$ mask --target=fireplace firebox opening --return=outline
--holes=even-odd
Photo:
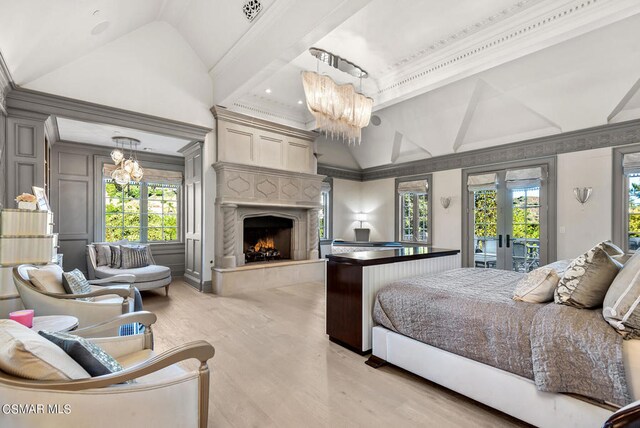
[[[244,218],[243,250],[245,257],[245,263],[264,262],[291,259],[291,241],[293,225],[293,220],[281,217],[268,215],[266,216]]]

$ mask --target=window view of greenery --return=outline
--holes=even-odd
[[[540,188],[513,189],[512,194],[513,205],[512,210],[512,257],[514,270],[522,272],[527,272],[539,267],[540,209]]]
[[[121,187],[111,180],[105,180],[105,240],[110,242],[125,239],[134,242],[172,241],[178,240],[178,228],[177,224],[178,208],[178,188],[174,186],[161,185],[142,183],[131,183]]]
[[[428,194],[422,193],[407,192],[400,195],[401,201],[401,241],[427,241],[428,237]],[[417,205],[417,212],[413,211]],[[417,231],[417,235],[414,235],[414,231]]]
[[[322,210],[319,216],[319,235],[320,239],[330,239],[328,231],[328,227],[329,219],[328,217],[329,213],[329,192],[324,191],[321,192],[321,196]]]
[[[640,246],[640,174],[633,174],[628,176],[628,221],[627,228],[629,243],[629,250],[637,250]]]
[[[480,267],[495,267],[496,263],[497,239],[497,194],[496,190],[482,190],[474,192],[474,226],[475,266]]]

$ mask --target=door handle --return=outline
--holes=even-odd
[[[510,236],[508,233],[506,236],[506,247],[509,248],[510,248]]]
[[[501,234],[498,237],[498,247],[501,248],[502,248],[503,244],[503,238]]]

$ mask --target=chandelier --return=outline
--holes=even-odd
[[[111,157],[117,168],[112,172],[111,177],[118,185],[125,185],[132,181],[138,182],[143,178],[144,172],[137,159],[137,155],[134,148],[141,144],[139,140],[129,137],[117,136],[112,138],[116,146],[111,152]],[[129,157],[126,159],[125,151],[128,145]]]
[[[308,108],[316,120],[316,127],[332,138],[341,138],[350,144],[361,143],[361,129],[368,125],[371,117],[373,103],[373,99],[357,92],[352,84],[339,85],[329,76],[310,71],[302,71],[302,80]],[[310,52],[320,61],[324,62],[338,69],[361,79],[367,77],[367,72],[349,61],[323,50],[311,47]]]

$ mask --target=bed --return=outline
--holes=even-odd
[[[438,274],[407,279],[384,287],[376,296],[373,313],[373,363],[384,361],[393,364],[520,419],[538,426],[601,426],[616,408],[639,398],[640,392],[640,340],[625,340],[602,319],[601,310],[588,310],[553,304],[537,304],[512,301],[514,287],[524,274],[490,269],[462,268]]]

